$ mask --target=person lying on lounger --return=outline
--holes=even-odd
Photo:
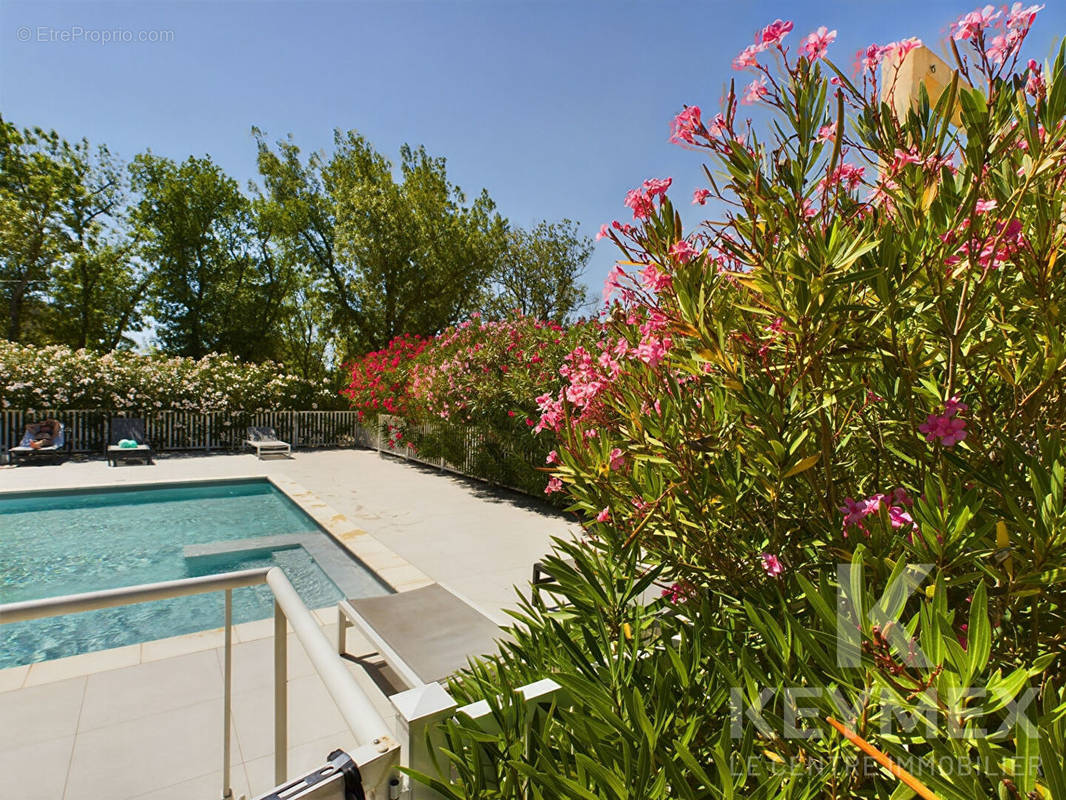
[[[59,434],[61,427],[60,423],[56,420],[52,419],[47,419],[26,427],[31,434],[31,439],[29,443],[29,447],[35,450],[54,446],[55,440]]]

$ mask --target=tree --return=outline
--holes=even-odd
[[[334,310],[332,323],[344,352],[357,353],[381,347],[399,333],[430,335],[484,305],[486,293],[506,242],[506,223],[484,190],[469,206],[461,190],[447,180],[445,159],[430,157],[423,148],[402,147],[398,180],[391,163],[357,132],[335,133],[335,150],[329,158],[317,153],[302,161],[299,149],[290,139],[279,142],[273,151],[259,130],[253,130],[259,143],[259,164],[267,199],[294,258],[306,264],[322,285]]]
[[[279,331],[280,339],[279,359],[293,372],[306,379],[320,381],[329,376],[336,354],[330,335],[330,310],[326,302],[324,292],[304,275],[300,275],[295,289],[287,300]]]
[[[502,258],[497,279],[497,295],[493,298],[490,309],[495,316],[516,310],[523,314],[561,323],[578,312],[586,303],[587,288],[578,281],[593,251],[592,239],[579,235],[577,223],[565,218],[558,222],[541,221],[531,229],[514,228],[509,231],[507,246]]]
[[[89,347],[107,352],[126,341],[125,334],[140,327],[139,313],[148,279],[132,262],[132,244],[123,228],[122,210],[125,197],[124,168],[103,145],[93,150],[85,139],[75,144],[62,143],[60,153],[68,180],[59,199],[59,212],[66,240],[63,257],[54,266],[50,296],[51,332],[56,341],[77,348]]]
[[[137,311],[143,286],[132,265],[121,216],[124,197],[123,169],[104,146],[93,149],[85,139],[71,145],[54,131],[22,130],[0,119],[0,206],[3,210],[0,227],[0,291],[7,303],[7,339],[37,343],[56,343],[109,350],[119,345],[128,329],[138,327]]]
[[[263,190],[253,185],[253,201],[260,226],[272,230],[279,257],[295,272],[295,288],[288,299],[281,327],[281,358],[305,377],[323,377],[336,350],[337,322],[345,316],[333,311],[327,298],[326,282],[334,270],[334,207],[323,185],[321,153],[312,153],[303,163],[298,146],[290,138],[277,142],[277,151],[271,150],[262,131],[253,127],[252,131],[257,141],[259,170],[264,182]]]
[[[238,184],[208,158],[191,157],[181,164],[148,153],[137,156],[131,166],[132,186],[141,196],[131,215],[143,256],[152,266],[154,291],[150,307],[158,323],[157,335],[165,351],[198,358],[214,350],[250,359],[272,358],[277,348],[277,328],[292,280],[291,270],[275,256],[270,225],[259,226],[248,199],[239,191]]]
[[[51,268],[62,249],[61,223],[59,209],[60,188],[66,177],[59,157],[60,141],[56,133],[46,133],[40,129],[22,131],[0,118],[0,293],[6,307],[5,337],[13,341],[22,341],[27,317],[41,314]]]

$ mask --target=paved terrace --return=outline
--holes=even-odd
[[[0,773],[20,798],[46,800],[95,798],[152,800],[218,798],[221,784],[222,631],[215,630],[0,671]],[[445,585],[501,623],[509,619],[502,610],[517,603],[514,585],[527,586],[533,562],[548,550],[551,537],[572,534],[572,525],[537,502],[429,468],[359,450],[297,452],[292,460],[257,460],[254,455],[162,456],[153,467],[133,464],[110,468],[101,460],[0,469],[0,490],[115,485],[160,481],[265,475],[298,483],[429,577]],[[236,626],[234,651],[233,784],[236,796],[259,794],[272,786],[272,619]],[[289,636],[289,775],[317,766],[333,747],[354,747],[354,741],[294,636]],[[391,677],[371,655],[372,648],[349,630],[349,652],[369,655],[370,674],[354,663],[349,669],[388,720],[394,714],[385,696]],[[330,641],[335,639],[336,614],[320,609],[317,614]]]

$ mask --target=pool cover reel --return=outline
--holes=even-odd
[[[335,750],[327,756],[327,765],[315,769],[301,777],[289,781],[258,797],[257,800],[366,800],[358,767],[349,755],[342,750]]]

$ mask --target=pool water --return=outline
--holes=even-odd
[[[267,480],[249,480],[170,486],[0,495],[0,604],[260,567],[281,567],[309,609],[335,604],[343,595],[302,547],[292,547],[186,560],[184,546],[283,534],[313,534],[329,539],[305,513]],[[223,624],[224,592],[215,592],[0,626],[0,668],[219,627]],[[233,590],[233,611],[235,623],[265,618],[274,613],[270,588],[258,586]],[[352,558],[353,569],[366,569]]]

